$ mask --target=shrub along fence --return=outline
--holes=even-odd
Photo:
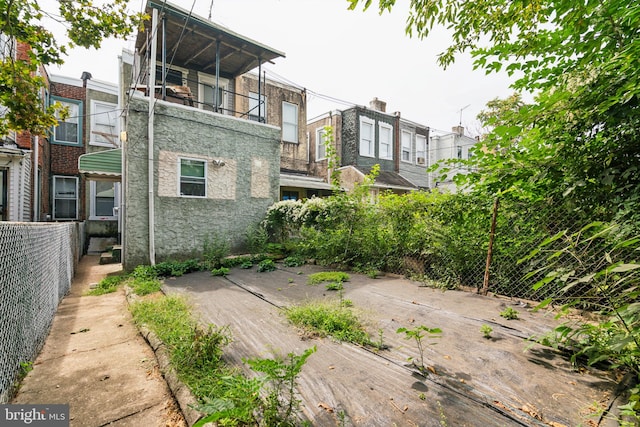
[[[20,223],[0,222],[0,320],[0,403],[8,402],[16,378],[38,354],[48,334],[50,326],[60,301],[68,291],[79,259],[82,254],[84,230],[82,223]]]
[[[278,202],[269,209],[265,223],[272,238],[281,241],[295,241],[297,251],[322,263],[342,265],[366,272],[377,270],[401,274],[437,287],[465,287],[512,297],[537,300],[560,296],[565,286],[559,281],[552,286],[533,286],[550,274],[548,257],[552,257],[556,271],[575,272],[575,265],[579,263],[586,272],[589,266],[595,268],[611,247],[611,238],[592,239],[579,248],[570,246],[583,242],[602,229],[595,226],[580,232],[584,225],[578,215],[565,206],[554,205],[546,201],[530,202],[499,200],[472,194],[448,194],[417,192],[403,195],[386,194],[373,203],[366,197],[339,195],[329,198]],[[536,251],[537,247],[546,241],[546,246]]]

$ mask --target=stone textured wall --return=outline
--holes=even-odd
[[[388,114],[360,107],[356,107],[342,112],[342,146],[341,165],[355,165],[366,168],[369,168],[378,163],[381,170],[392,171],[397,171],[395,165],[395,160],[391,159],[379,159],[379,133],[378,124],[381,122],[388,124],[393,128],[392,132],[393,138],[393,148],[394,157],[396,152],[395,148],[397,144],[396,137],[396,118]],[[375,157],[366,157],[359,154],[360,123],[359,116],[364,116],[375,121],[375,135],[374,146]]]
[[[236,251],[242,248],[247,227],[262,220],[268,207],[278,199],[280,154],[280,130],[276,127],[199,110],[190,107],[158,101],[155,106],[154,149],[155,237],[156,261],[187,258],[201,254],[205,238],[214,236],[226,239]],[[130,99],[128,122],[128,141],[126,145],[125,219],[124,224],[125,243],[123,259],[125,269],[132,270],[136,265],[149,263],[147,150],[148,99],[137,97]],[[178,193],[178,172],[177,159],[181,156],[211,160],[207,167],[207,198],[180,197]]]

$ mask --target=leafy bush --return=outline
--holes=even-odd
[[[211,270],[211,276],[226,276],[230,271],[230,269],[226,267],[222,267],[218,268],[215,268]]]
[[[305,264],[305,260],[302,257],[298,256],[288,256],[290,257],[286,257],[283,261],[283,264],[287,267],[296,267],[301,266]]]
[[[205,268],[211,269],[220,267],[223,258],[229,254],[230,249],[228,241],[218,236],[212,235],[214,236],[206,236],[203,245],[203,256]]]
[[[260,272],[267,272],[276,270],[276,266],[275,262],[271,259],[265,259],[258,264],[258,268],[257,271]]]

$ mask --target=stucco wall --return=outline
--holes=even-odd
[[[155,235],[156,261],[187,258],[201,253],[206,236],[217,236],[227,239],[236,251],[243,245],[247,227],[260,221],[271,204],[278,200],[280,153],[280,130],[276,127],[199,110],[190,107],[158,101],[155,107],[154,145]],[[131,98],[128,121],[128,141],[125,147],[126,163],[124,242],[124,267],[128,270],[149,261],[147,150],[148,98]],[[180,156],[207,160],[207,194],[206,198],[180,197],[178,193],[178,160]]]

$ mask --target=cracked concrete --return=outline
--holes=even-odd
[[[85,296],[91,283],[97,283],[104,277],[121,269],[121,264],[99,265],[99,256],[87,255],[80,262],[69,293],[60,304],[44,347],[35,361],[32,370],[24,379],[17,394],[11,403],[20,404],[40,404],[65,403],[70,405],[70,425],[75,427],[116,426],[184,426],[185,422],[165,381],[160,373],[154,353],[134,325],[122,289],[115,293],[99,296]]]

